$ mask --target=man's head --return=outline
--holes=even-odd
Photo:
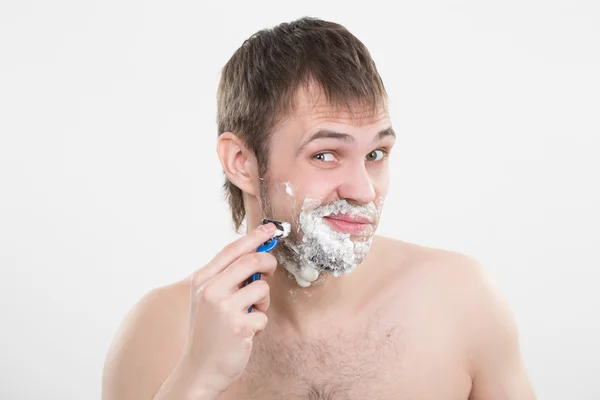
[[[245,41],[224,67],[218,93],[219,154],[227,177],[225,185],[235,225],[238,230],[245,216],[257,221],[261,216],[289,221],[295,227],[288,241],[288,256],[309,259],[317,269],[335,273],[346,272],[363,259],[375,229],[388,185],[387,156],[393,144],[394,137],[387,111],[387,96],[381,79],[366,47],[341,25],[316,19],[304,18],[272,29],[260,31]],[[366,218],[363,225],[340,220]],[[324,235],[333,236],[333,240],[323,248]]]

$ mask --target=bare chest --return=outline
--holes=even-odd
[[[467,399],[470,389],[470,380],[457,354],[447,341],[433,340],[431,333],[422,335],[401,325],[389,326],[371,323],[356,329],[342,329],[331,326],[323,327],[323,335],[314,340],[302,342],[273,337],[266,331],[255,342],[251,358],[241,378],[221,396],[220,400],[246,399],[250,400],[301,399],[317,400],[412,399]]]

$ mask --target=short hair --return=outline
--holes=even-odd
[[[270,138],[277,125],[294,110],[295,95],[302,86],[308,89],[311,83],[316,83],[334,109],[351,110],[352,104],[374,112],[387,103],[387,95],[381,78],[366,46],[342,25],[312,17],[304,17],[294,21],[282,23],[270,29],[260,30],[247,39],[235,52],[223,68],[217,94],[217,113],[218,135],[228,131],[237,135],[256,156],[260,177],[267,171]],[[245,211],[242,191],[225,177],[224,189],[231,209],[234,226],[238,232],[245,217]]]

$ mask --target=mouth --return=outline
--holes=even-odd
[[[333,214],[322,218],[329,226],[338,231],[353,234],[362,234],[366,233],[372,229],[372,220],[366,217],[357,215],[341,214],[333,215]]]

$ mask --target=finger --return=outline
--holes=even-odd
[[[257,311],[265,312],[268,308],[270,303],[270,287],[266,281],[259,280],[253,282],[237,291],[231,296],[228,302],[233,310],[243,310],[245,313],[250,306],[255,306],[252,308],[257,308]]]
[[[245,316],[249,324],[253,330],[255,335],[259,334],[261,332],[266,328],[268,321],[267,315],[263,312],[257,311],[253,311]]]
[[[241,257],[219,274],[208,279],[201,287],[197,288],[195,294],[199,296],[203,290],[205,293],[205,298],[209,298],[215,301],[223,300],[229,298],[231,294],[245,286],[248,278],[258,271],[265,276],[272,276],[277,266],[277,261],[273,255],[261,252],[257,253],[246,254]]]
[[[254,273],[259,272],[267,276],[272,276],[277,266],[277,260],[272,254],[262,252],[244,255],[233,263],[214,279],[210,284],[219,286],[223,290],[229,293],[243,286],[248,278]]]
[[[260,245],[270,239],[275,234],[276,228],[274,224],[270,223],[269,224],[261,225],[251,232],[229,244],[222,250],[205,266],[196,271],[192,277],[192,283],[195,288],[199,288],[208,280],[219,273],[236,260],[243,255],[251,252],[255,252]]]
[[[266,312],[268,309],[270,305],[270,295],[256,301],[252,306],[253,307],[251,312],[259,311],[260,312]]]

